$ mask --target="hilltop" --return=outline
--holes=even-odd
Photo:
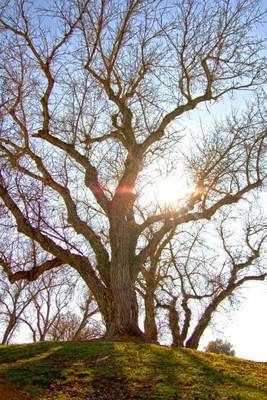
[[[44,400],[68,400],[72,399],[87,400],[158,400],[224,400],[267,399],[267,365],[240,359],[228,356],[224,356],[185,349],[175,349],[153,344],[97,341],[93,342],[41,343],[35,344],[0,346],[0,400],[19,400],[33,399]]]

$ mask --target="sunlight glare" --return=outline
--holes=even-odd
[[[153,185],[153,189],[154,195],[159,205],[164,207],[177,205],[177,203],[184,199],[188,193],[188,186],[184,180],[175,176],[169,176],[165,178],[161,178]]]

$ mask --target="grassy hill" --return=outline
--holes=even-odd
[[[182,400],[253,399],[258,400],[267,398],[267,365],[247,361],[227,356],[221,356],[189,350],[180,350],[152,344],[146,344],[102,341],[96,342],[40,343],[39,344],[0,346],[0,400],[24,400],[28,399],[55,400],[67,400],[71,399],[84,400],[151,400],[155,399],[170,400]]]

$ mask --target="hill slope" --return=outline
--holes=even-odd
[[[202,400],[233,399],[237,400],[254,399],[267,399],[267,365],[247,361],[227,356],[221,356],[189,350],[174,349],[152,344],[146,344],[102,341],[96,342],[43,343],[24,345],[0,346],[0,400],[11,400],[37,399],[46,400],[67,400],[71,399],[88,400],[151,400],[155,399],[170,400]]]

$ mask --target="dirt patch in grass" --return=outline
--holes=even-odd
[[[24,395],[13,388],[12,387],[1,384],[0,385],[0,399],[4,400],[29,400],[29,397],[24,396]]]

